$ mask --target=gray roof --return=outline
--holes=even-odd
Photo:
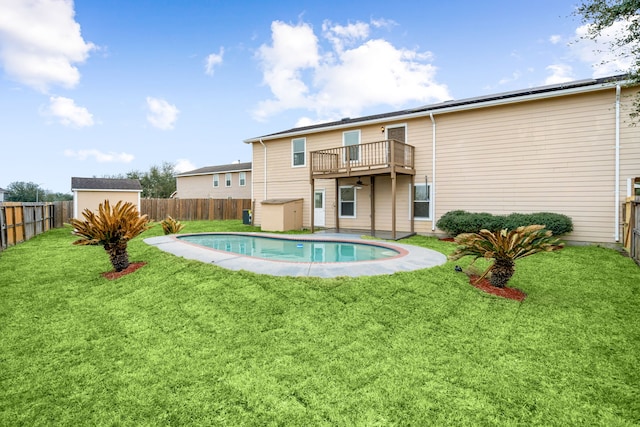
[[[8,191],[2,188],[0,188],[0,192],[6,192]]]
[[[383,121],[387,119],[400,118],[404,116],[428,116],[432,113],[442,112],[453,109],[470,108],[476,104],[513,100],[520,98],[525,99],[533,95],[541,95],[548,94],[552,97],[554,92],[559,92],[571,89],[594,87],[616,83],[623,84],[628,78],[628,74],[596,79],[588,79],[520,90],[458,100],[451,100],[435,104],[428,105],[415,108],[355,118],[344,118],[338,121],[323,123],[290,129],[245,140],[245,143],[257,142],[261,139],[273,139],[290,134],[300,134],[310,131],[342,127],[361,122],[368,122]]]
[[[142,191],[142,187],[138,179],[124,179],[102,178],[92,178],[72,177],[71,190],[115,190],[138,191]]]
[[[208,174],[212,174],[224,172],[230,172],[251,171],[252,167],[252,162],[245,162],[243,163],[238,163],[222,165],[214,166],[209,166],[177,174],[176,175],[177,177],[184,176],[201,175]]]

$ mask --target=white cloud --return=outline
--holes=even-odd
[[[94,160],[100,163],[129,163],[134,160],[134,156],[132,154],[124,153],[116,153],[112,152],[104,153],[96,149],[84,150],[79,150],[77,151],[68,149],[64,151],[64,156],[83,161],[89,158],[94,158]]]
[[[321,34],[328,43],[324,53],[319,39],[308,24],[290,25],[276,20],[272,25],[272,44],[261,46],[258,53],[263,72],[264,80],[271,90],[273,98],[260,102],[254,113],[255,119],[262,120],[287,109],[304,109],[315,112],[317,119],[300,119],[305,123],[334,117],[357,116],[364,108],[379,104],[399,106],[411,101],[419,102],[440,101],[451,98],[446,86],[435,81],[436,68],[428,62],[432,59],[432,53],[411,49],[397,48],[386,40],[370,38],[371,25],[359,22],[343,26],[324,21]]]
[[[75,64],[83,63],[95,46],[82,38],[80,25],[74,20],[73,0],[40,0],[36,1],[16,0],[2,0],[2,13],[0,13],[0,60],[8,77],[45,93],[51,85],[58,85],[68,88],[76,87],[80,78],[80,74]]]
[[[64,126],[83,127],[91,126],[94,124],[93,115],[84,107],[77,106],[74,100],[69,98],[58,96],[52,96],[49,100],[49,105],[45,113],[46,115],[56,117]]]
[[[345,46],[351,46],[361,40],[365,39],[369,36],[370,28],[368,24],[361,22],[344,26],[337,24],[333,24],[329,21],[325,21],[322,26],[323,36],[333,44],[334,50],[338,53],[342,53]]]
[[[165,100],[151,97],[147,97],[146,100],[149,111],[147,117],[148,122],[158,129],[165,130],[173,129],[179,113],[179,111],[175,105],[170,104]]]
[[[547,85],[564,83],[575,80],[575,78],[573,75],[573,70],[571,66],[566,64],[554,64],[546,67],[546,70],[550,71],[551,75],[546,78],[544,83]]]
[[[593,77],[596,78],[610,76],[615,74],[627,72],[633,64],[634,60],[632,53],[632,45],[614,49],[611,48],[613,42],[625,34],[629,22],[623,21],[617,21],[611,26],[603,30],[602,36],[594,40],[588,38],[589,25],[584,25],[577,28],[575,32],[578,41],[570,45],[572,52],[580,61],[587,63],[593,67]]]
[[[552,44],[557,44],[561,42],[562,40],[562,36],[560,35],[551,35],[549,38],[549,42]]]
[[[177,173],[180,173],[190,171],[196,169],[196,167],[192,162],[187,159],[178,159],[175,164],[174,169]]]
[[[214,76],[214,69],[217,65],[222,64],[223,61],[224,49],[225,48],[221,47],[218,54],[211,54],[206,57],[205,62],[205,72],[207,75]]]

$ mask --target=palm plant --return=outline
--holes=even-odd
[[[170,216],[167,216],[161,223],[162,228],[165,235],[171,234],[175,234],[177,233],[184,228],[184,225]]]
[[[557,239],[552,237],[552,232],[545,229],[545,225],[529,225],[510,230],[504,229],[494,232],[484,229],[477,233],[464,233],[457,236],[454,241],[460,246],[448,257],[452,260],[456,260],[466,256],[475,256],[473,262],[479,258],[492,259],[495,261],[484,271],[480,279],[490,273],[489,282],[494,286],[502,288],[506,285],[515,272],[515,260],[540,252],[546,252],[560,249],[564,245]]]
[[[127,242],[149,228],[147,215],[140,215],[136,207],[130,202],[118,201],[114,207],[110,206],[109,199],[99,205],[98,215],[86,208],[82,214],[86,220],[71,219],[70,223],[74,228],[73,234],[81,238],[72,243],[76,245],[102,245],[109,255],[111,264],[117,272],[124,270],[129,266],[129,259],[127,251]]]

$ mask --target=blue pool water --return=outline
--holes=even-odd
[[[204,234],[184,235],[176,237],[180,240],[218,250],[264,259],[294,262],[346,262],[379,260],[398,256],[399,252],[391,248],[375,244],[355,243],[328,240],[324,241],[268,237],[242,234],[224,234],[206,233]]]

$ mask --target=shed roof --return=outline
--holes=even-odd
[[[204,167],[190,171],[184,172],[176,175],[176,177],[186,176],[201,175],[211,174],[223,172],[232,172],[251,171],[252,167],[252,162],[245,162],[243,163],[237,163],[221,165]]]
[[[269,140],[289,136],[303,135],[312,132],[321,132],[333,129],[349,127],[357,123],[374,123],[400,119],[408,117],[420,117],[434,114],[485,107],[491,105],[519,102],[532,99],[558,96],[569,93],[584,92],[612,87],[618,84],[624,84],[628,78],[627,74],[595,79],[587,79],[514,91],[457,100],[451,100],[410,109],[354,118],[345,118],[341,120],[290,129],[245,140],[244,143],[255,143],[261,140]]]
[[[92,178],[72,177],[71,190],[109,190],[132,191],[142,191],[142,187],[138,179],[125,179],[103,178]]]

